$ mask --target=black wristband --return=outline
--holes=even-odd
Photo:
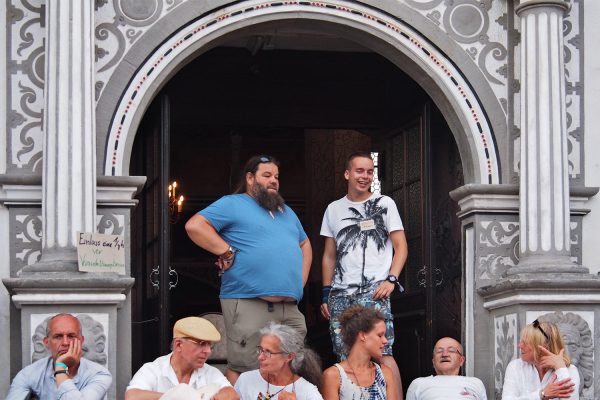
[[[67,374],[68,376],[68,370],[58,370],[53,373],[53,374],[55,377],[60,374]]]
[[[326,285],[328,286],[323,286],[322,291],[322,304],[324,304],[328,303],[329,296],[332,288],[330,285]]]

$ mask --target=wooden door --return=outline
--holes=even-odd
[[[138,197],[139,203],[136,207],[132,225],[136,228],[132,232],[132,274],[135,278],[135,284],[132,290],[132,344],[133,370],[135,371],[144,363],[152,360],[161,355],[168,353],[170,340],[169,283],[170,235],[168,199],[169,171],[169,151],[170,109],[169,98],[163,94],[153,101],[140,126],[134,145],[131,167],[131,175],[140,175],[148,177],[146,183]]]
[[[450,175],[447,159],[460,161],[448,127],[436,108],[430,104],[424,104],[422,111],[390,134],[376,146],[380,156],[380,177],[383,193],[388,195],[396,202],[403,221],[409,249],[409,256],[400,280],[405,289],[404,293],[395,292],[392,298],[392,307],[395,323],[395,336],[394,355],[400,367],[405,392],[412,379],[432,374],[431,354],[434,343],[439,337],[447,335],[460,339],[460,279],[461,275],[460,260],[455,256],[460,254],[460,226],[448,192],[461,184],[462,174]],[[460,171],[460,164],[454,167]]]

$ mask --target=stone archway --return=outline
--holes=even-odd
[[[502,180],[499,152],[491,125],[486,115],[490,112],[484,109],[470,83],[448,58],[431,42],[403,22],[387,14],[357,4],[340,1],[318,2],[280,1],[255,1],[240,3],[214,11],[179,29],[151,52],[133,75],[127,86],[122,92],[114,113],[107,133],[103,169],[105,175],[119,176],[128,174],[130,154],[137,127],[149,103],[164,83],[183,65],[193,58],[236,32],[258,24],[271,23],[283,23],[300,20],[327,28],[335,28],[335,32],[357,41],[388,58],[421,84],[438,105],[451,128],[460,151],[466,183],[498,184]]]

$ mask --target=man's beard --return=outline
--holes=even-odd
[[[271,192],[265,187],[260,184],[256,183],[252,188],[251,192],[253,196],[260,205],[264,208],[270,211],[274,211],[283,210],[284,202],[285,202],[281,195],[277,191]]]

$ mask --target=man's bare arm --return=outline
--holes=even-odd
[[[331,237],[326,237],[325,240],[324,251],[322,261],[322,282],[323,286],[330,286],[333,278],[336,259],[336,245],[335,240]],[[321,312],[324,318],[329,319],[330,315],[327,304],[323,303],[321,306]]]
[[[164,393],[157,392],[138,389],[130,389],[125,392],[125,400],[158,400]]]
[[[312,248],[311,244],[308,238],[300,243],[300,247],[302,252],[302,271],[303,287],[305,286],[308,279],[312,263],[312,256],[313,258]]]
[[[223,255],[229,248],[229,244],[225,242],[206,218],[199,214],[196,214],[186,222],[185,228],[188,235],[193,242],[200,247],[216,255]]]
[[[401,273],[407,260],[408,250],[406,238],[404,230],[398,230],[390,233],[390,237],[394,250],[394,254],[391,265],[390,269],[390,273],[398,277]]]

